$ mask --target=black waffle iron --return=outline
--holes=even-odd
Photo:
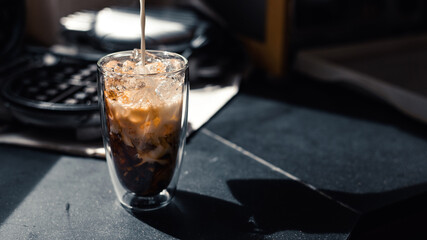
[[[94,63],[78,61],[73,59],[58,57],[47,53],[33,56],[28,62],[29,67],[24,65],[18,66],[14,69],[16,73],[10,75],[2,87],[2,95],[4,99],[4,103],[16,119],[24,123],[45,127],[70,127],[75,128],[80,127],[93,126],[99,124],[97,91],[96,86],[96,66]]]

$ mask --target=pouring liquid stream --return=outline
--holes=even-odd
[[[146,20],[145,15],[145,0],[140,0],[140,12],[141,30],[141,62],[142,66],[145,66],[146,52],[145,53],[146,48],[145,43],[145,24]]]

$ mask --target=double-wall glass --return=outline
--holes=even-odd
[[[139,60],[139,56],[135,50],[114,53],[101,58],[98,62],[98,93],[100,101],[103,138],[109,172],[114,186],[115,192],[120,202],[126,209],[134,211],[156,209],[168,204],[174,196],[184,152],[187,122],[189,84],[188,77],[188,61],[181,55],[164,51],[154,51],[148,50],[146,56],[146,64],[142,66]]]

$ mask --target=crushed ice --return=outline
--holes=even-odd
[[[148,52],[146,54],[146,62],[144,66],[141,61],[141,49],[134,49],[129,60],[122,61],[110,60],[105,66],[117,73],[125,74],[127,76],[125,77],[118,78],[111,76],[111,81],[120,81],[114,83],[112,82],[110,86],[116,88],[113,90],[120,92],[127,90],[138,89],[151,89],[151,91],[137,92],[132,93],[132,96],[129,96],[133,103],[142,101],[147,98],[153,100],[156,98],[162,101],[168,101],[180,96],[182,95],[176,93],[182,91],[182,86],[184,82],[185,72],[174,72],[182,68],[182,62],[176,59],[162,59]],[[149,74],[151,73],[166,73],[156,76],[136,76],[141,75]],[[152,95],[150,98],[147,94]]]

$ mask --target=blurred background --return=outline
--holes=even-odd
[[[426,2],[421,0],[297,0],[266,0],[252,1],[235,0],[231,1],[219,0],[164,0],[158,1],[148,0],[146,5],[160,7],[179,6],[189,7],[198,11],[224,26],[225,25],[234,33],[254,39],[260,42],[266,41],[268,30],[275,24],[275,31],[284,31],[285,38],[289,40],[285,45],[295,51],[308,47],[329,46],[339,44],[371,40],[377,38],[383,38],[398,37],[403,35],[423,33],[426,31]],[[12,28],[25,27],[26,41],[47,45],[51,45],[59,42],[61,37],[61,18],[79,11],[98,11],[104,8],[113,6],[122,7],[138,8],[139,4],[137,0],[110,0],[76,1],[66,0],[62,1],[54,0],[36,0],[28,1],[21,0],[17,1],[2,1],[6,6],[2,8],[1,16],[2,23],[11,23],[2,25],[2,35],[1,39],[4,44],[9,37]],[[278,32],[275,38],[280,38]]]
[[[427,71],[423,63],[427,61],[427,3],[422,0],[161,0],[147,0],[147,23],[146,34],[147,48],[167,50],[180,53],[190,59],[191,84],[194,89],[212,85],[221,86],[238,85],[254,72],[262,72],[265,77],[259,84],[264,83],[279,85],[290,80],[289,73],[296,73],[310,76],[317,80],[345,83],[374,96],[421,121],[427,122],[427,113],[424,107],[427,103]],[[139,47],[140,40],[139,17],[139,0],[17,0],[13,1],[2,1],[0,12],[0,85],[2,96],[0,111],[2,121],[16,121],[42,127],[80,128],[84,126],[97,126],[96,60],[107,53]]]

